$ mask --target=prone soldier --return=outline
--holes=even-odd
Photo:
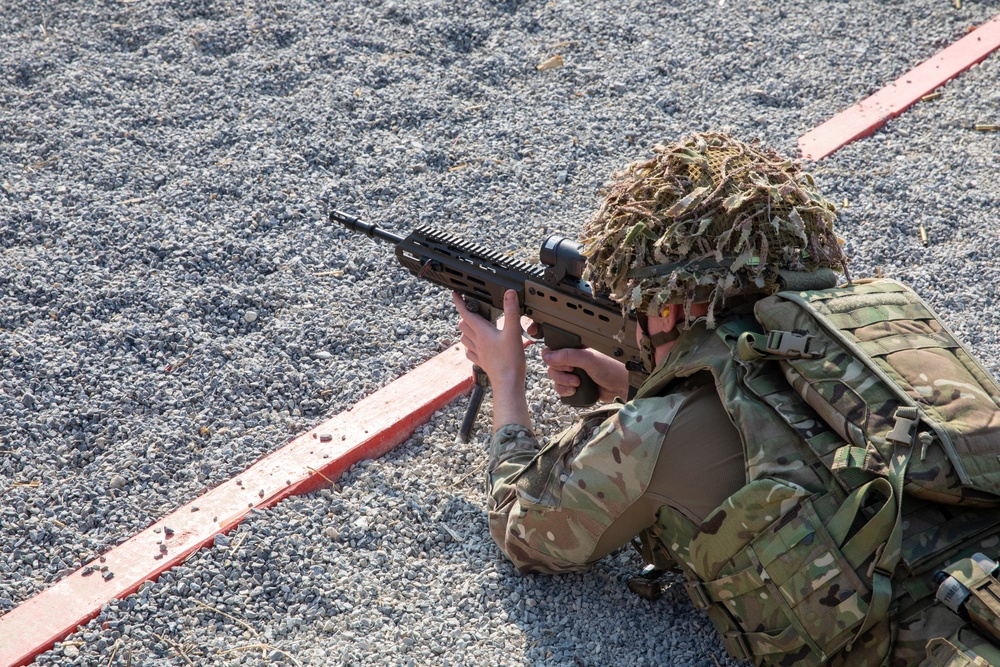
[[[885,412],[892,428],[888,435],[863,432],[867,424],[836,430],[794,384],[784,360],[818,359],[834,377],[838,364],[853,368],[855,346],[838,356],[800,331],[788,331],[783,343],[760,327],[760,316],[783,308],[772,295],[825,299],[848,264],[834,230],[835,209],[795,161],[721,133],[703,133],[654,149],[654,155],[623,170],[582,234],[590,284],[607,292],[638,320],[636,340],[649,376],[636,393],[629,389],[628,372],[620,362],[585,348],[542,351],[557,393],[572,396],[582,370],[599,385],[603,405],[546,443],[534,429],[525,394],[526,367],[516,291],[505,293],[503,329],[468,310],[462,298],[454,297],[468,358],[487,373],[493,388],[493,431],[487,467],[489,524],[492,537],[521,572],[578,572],[637,537],[648,566],[633,588],[655,598],[657,576],[666,569],[681,569],[693,604],[708,613],[730,655],[765,665],[1000,665],[989,627],[999,627],[997,615],[973,625],[961,605],[942,602],[941,581],[957,583],[961,601],[987,599],[998,591],[995,576],[1000,550],[997,489],[978,482],[998,472],[1000,390],[992,378],[975,375],[989,399],[964,411],[984,435],[976,443],[991,460],[981,478],[971,478],[961,457],[945,457],[947,429],[930,428],[929,408],[904,397],[865,407],[870,412]],[[849,301],[848,314],[864,312],[870,326],[890,330],[895,319],[909,323],[915,308],[902,288],[879,284],[829,293]],[[851,397],[842,392],[831,400],[835,409]],[[920,485],[930,474],[941,483]]]

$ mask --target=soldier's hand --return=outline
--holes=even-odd
[[[626,397],[628,392],[628,371],[623,363],[589,348],[565,348],[556,350],[546,347],[542,351],[542,360],[547,366],[547,375],[552,379],[555,391],[559,396],[564,397],[573,395],[580,383],[580,378],[572,372],[575,368],[583,369],[599,387],[599,401],[604,402],[612,402],[617,397]]]
[[[452,292],[453,302],[461,317],[459,328],[462,334],[461,342],[466,349],[466,357],[489,375],[495,394],[502,389],[519,390],[523,395],[526,375],[526,363],[520,323],[519,304],[516,291],[508,290],[504,296],[504,319],[503,328],[499,328],[478,314],[470,312],[460,295]]]

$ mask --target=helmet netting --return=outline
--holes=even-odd
[[[745,144],[725,134],[714,132],[698,134],[668,146],[655,146],[653,158],[631,164],[618,174],[601,206],[584,228],[582,239],[588,259],[586,276],[596,289],[605,289],[627,309],[659,315],[666,303],[683,303],[689,317],[692,302],[709,302],[709,326],[713,326],[713,310],[733,296],[775,293],[779,269],[810,272],[823,268],[842,269],[847,262],[833,229],[836,207],[822,196],[809,175],[802,172],[799,164],[755,143]],[[650,276],[646,267],[661,271]]]

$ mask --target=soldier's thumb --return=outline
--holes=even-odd
[[[504,300],[503,304],[504,310],[504,332],[514,332],[520,337],[521,333],[520,322],[520,307],[516,291],[512,290],[507,290],[504,295]]]

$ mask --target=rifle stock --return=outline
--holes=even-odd
[[[550,236],[543,242],[540,252],[541,266],[507,258],[476,243],[470,243],[456,236],[425,227],[416,229],[403,237],[335,209],[328,214],[331,221],[341,224],[350,230],[395,245],[395,255],[399,263],[413,275],[461,294],[471,310],[494,322],[503,314],[503,295],[509,289],[517,291],[522,314],[536,322],[547,346],[553,349],[589,347],[624,363],[629,370],[629,384],[636,389],[646,377],[635,338],[636,317],[623,318],[620,305],[605,296],[595,295],[589,284],[581,278],[584,262],[580,244],[564,237]],[[562,398],[564,403],[579,407],[590,406],[598,400],[598,386],[583,370],[576,369],[582,384],[572,396]]]

